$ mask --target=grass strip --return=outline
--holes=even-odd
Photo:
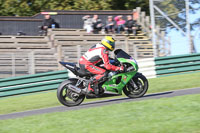
[[[171,98],[165,98],[133,102],[122,103],[99,107],[84,109],[74,111],[62,112],[53,113],[33,116],[22,118],[7,120],[1,120],[0,123],[1,127],[0,132],[5,133],[7,132],[12,133],[17,133],[28,132],[33,133],[37,132],[44,133],[48,132],[51,133],[57,132],[62,133],[70,132],[71,133],[79,133],[77,132],[86,133],[123,133],[121,132],[130,133],[171,133],[200,133],[200,112],[199,114],[200,106],[199,102],[200,100],[200,93],[195,95],[191,95],[179,96]]]
[[[48,91],[50,92],[37,93],[26,95],[17,96],[13,97],[4,98],[0,99],[0,114],[5,114],[9,113],[22,111],[36,109],[50,107],[62,105],[58,102],[56,95],[56,91]],[[198,73],[186,74],[173,76],[163,77],[159,78],[149,79],[149,88],[148,93],[153,93],[167,91],[172,90],[176,90],[180,89],[189,88],[200,87],[199,76],[200,78],[200,72],[196,72]],[[98,99],[94,99],[90,100],[86,99],[85,102],[93,101],[96,100],[100,100]],[[106,99],[111,99],[114,97],[111,97],[107,98],[101,98],[101,100]],[[118,96],[114,98],[124,97],[124,95],[120,96]]]

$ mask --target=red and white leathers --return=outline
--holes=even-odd
[[[99,43],[92,47],[80,58],[79,63],[82,70],[84,65],[84,69],[85,69],[93,74],[96,74],[95,78],[94,76],[95,82],[98,82],[104,75],[106,71],[106,70],[101,68],[95,65],[99,62],[103,60],[104,66],[107,70],[116,71],[121,70],[121,67],[118,67],[110,64],[109,59],[109,52],[107,48],[103,45]],[[87,88],[90,89],[90,87]]]

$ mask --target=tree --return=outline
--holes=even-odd
[[[31,16],[44,10],[131,10],[139,6],[143,8],[148,14],[149,10],[148,5],[148,0],[0,0],[0,15],[3,16]]]
[[[132,10],[130,9],[135,9],[137,7],[141,7],[142,11],[145,11],[148,16],[149,14],[149,0],[127,0],[125,4],[126,8],[127,9]]]
[[[1,0],[0,3],[0,9],[1,7],[0,14],[2,16],[30,16],[35,15],[35,14],[40,12],[42,10],[48,9],[48,3],[52,0]]]
[[[49,3],[51,5],[51,9],[54,10],[105,10],[110,9],[110,5],[108,4],[107,3],[111,0],[100,0],[102,1],[98,0],[78,0],[80,1],[74,0],[60,0],[56,1],[53,1]]]
[[[45,10],[131,10],[137,8],[135,7],[139,7],[149,15],[149,0],[0,0],[0,16],[30,16],[35,15],[35,14]],[[186,25],[185,22],[185,2],[182,0],[162,0],[159,2],[153,2],[161,9],[184,30]],[[156,17],[157,23],[159,25],[164,28],[169,27],[174,28],[173,26],[162,17]],[[190,6],[190,12],[195,13],[198,8],[199,10],[200,6],[200,0],[190,0],[190,4],[195,6],[196,7]],[[200,17],[196,22],[192,23],[192,30],[195,26],[199,25]],[[161,16],[157,11],[157,15]]]

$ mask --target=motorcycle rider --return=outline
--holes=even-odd
[[[98,94],[98,82],[108,75],[107,74],[106,70],[117,71],[123,71],[124,67],[122,66],[118,67],[111,64],[110,65],[109,58],[109,51],[113,51],[115,48],[115,39],[114,39],[110,36],[105,36],[101,41],[101,43],[98,43],[93,46],[80,58],[79,63],[81,70],[87,72],[94,74],[95,74],[92,81],[88,84],[88,94],[93,93]],[[101,68],[95,65],[100,62],[103,61],[104,67],[106,69]]]

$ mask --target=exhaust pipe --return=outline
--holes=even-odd
[[[79,88],[73,85],[69,84],[68,86],[70,90],[71,90],[79,94],[80,94],[82,90]]]

